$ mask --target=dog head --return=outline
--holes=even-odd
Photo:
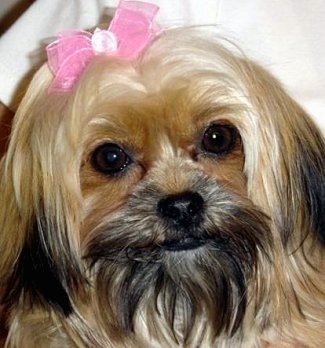
[[[245,340],[252,331],[260,335],[267,329],[304,322],[308,314],[322,322],[317,298],[324,289],[321,270],[324,238],[324,140],[308,116],[284,91],[278,82],[259,66],[226,48],[197,29],[165,31],[139,58],[131,62],[100,56],[93,59],[71,93],[47,93],[52,76],[45,65],[36,75],[17,113],[8,151],[1,168],[1,230],[3,303],[20,319],[32,309],[52,313],[67,327],[77,315],[87,328],[118,343],[144,336],[157,341],[197,344],[223,340]],[[87,346],[95,334],[77,336]],[[315,336],[311,326],[300,324]]]

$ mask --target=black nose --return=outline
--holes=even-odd
[[[188,227],[191,225],[199,223],[201,219],[204,206],[204,201],[202,197],[199,193],[195,192],[188,191],[181,193],[167,196],[159,201],[157,207],[159,215],[169,222],[170,222],[181,227]]]

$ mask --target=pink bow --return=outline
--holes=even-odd
[[[54,78],[49,88],[49,91],[68,91],[72,89],[75,83],[93,57],[99,54],[104,54],[130,60],[134,59],[152,40],[161,30],[153,21],[159,9],[156,5],[138,1],[129,1],[121,0],[108,29],[104,30],[96,29],[93,34],[85,31],[80,31],[76,30],[64,32],[58,35],[57,40],[47,46],[48,65],[54,76]]]

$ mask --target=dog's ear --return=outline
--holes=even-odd
[[[295,156],[296,164],[292,163],[293,171],[297,169],[298,175],[296,179],[298,184],[302,189],[302,204],[304,203],[307,209],[311,230],[315,232],[318,239],[325,245],[325,142],[323,136],[303,111],[297,114],[300,119],[300,127],[297,133],[294,134],[295,152]]]
[[[65,102],[64,97],[60,98],[48,95],[47,90],[48,83],[51,77],[47,69],[43,67],[34,78],[16,114],[8,150],[1,163],[0,174],[0,194],[1,198],[0,219],[1,235],[0,239],[1,259],[0,268],[2,303],[14,307],[20,300],[26,305],[47,306],[61,312],[65,315],[70,314],[73,308],[72,293],[83,283],[82,276],[79,240],[79,205],[80,200],[78,182],[79,169],[74,151],[66,138],[62,120],[63,107]]]
[[[323,135],[308,115],[284,90],[278,81],[261,68],[249,66],[246,83],[253,107],[256,111],[246,129],[246,166],[249,188],[252,199],[264,208],[271,217],[277,229],[281,234],[282,241],[286,243],[291,238],[295,238],[297,247],[311,231],[316,238],[325,244],[325,144]]]

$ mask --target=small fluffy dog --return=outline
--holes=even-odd
[[[35,77],[16,115],[8,150],[1,163],[0,256],[1,305],[6,347],[192,347],[325,347],[325,275],[324,270],[325,220],[325,149],[323,136],[307,115],[268,72],[201,28],[165,30],[139,57],[130,61],[98,55],[91,61],[71,92],[47,93],[53,77],[47,66],[42,67]]]

